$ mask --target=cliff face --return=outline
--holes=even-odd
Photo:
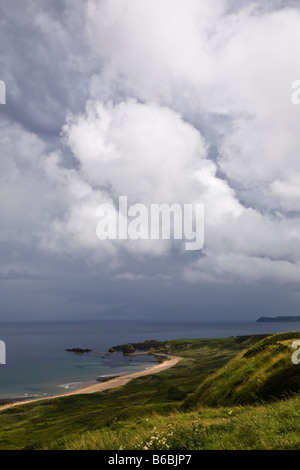
[[[300,321],[300,316],[278,316],[276,317],[261,317],[256,321],[259,322],[295,322]]]

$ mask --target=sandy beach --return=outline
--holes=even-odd
[[[57,398],[73,395],[80,394],[89,394],[103,391],[122,386],[126,384],[130,381],[135,378],[146,376],[151,374],[155,374],[172,367],[179,362],[183,358],[176,356],[168,356],[167,360],[161,363],[149,368],[145,370],[122,376],[114,378],[108,381],[87,386],[58,395],[50,397],[46,397],[29,400],[20,401],[2,406],[0,410],[1,411],[5,409],[33,402],[44,400],[51,400]]]

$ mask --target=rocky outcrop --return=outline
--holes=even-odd
[[[90,349],[82,349],[78,347],[77,348],[67,349],[66,350],[66,351],[71,352],[78,354],[80,354],[87,353],[93,351]]]

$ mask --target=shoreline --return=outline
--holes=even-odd
[[[86,384],[76,390],[68,391],[64,393],[57,395],[33,399],[18,401],[0,406],[0,411],[13,407],[35,402],[47,400],[52,400],[58,398],[62,398],[67,396],[85,394],[90,394],[108,390],[110,389],[119,387],[125,385],[133,379],[136,378],[149,375],[151,374],[155,374],[172,367],[179,362],[183,358],[178,356],[171,356],[167,355],[168,359],[160,363],[141,371],[113,378],[110,380],[86,386]]]

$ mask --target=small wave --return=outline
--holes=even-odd
[[[129,373],[130,372],[124,372],[120,373],[114,374],[102,375],[98,377],[100,378],[104,378],[115,377],[125,375]]]
[[[75,388],[81,384],[83,382],[72,382],[74,383],[61,384],[56,386],[62,388],[66,390]]]

